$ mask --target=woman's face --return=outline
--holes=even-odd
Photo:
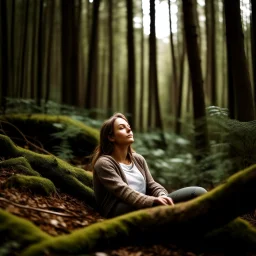
[[[129,124],[125,120],[121,118],[117,118],[114,123],[113,130],[113,135],[109,136],[109,140],[113,142],[118,145],[129,145],[134,142],[133,133]]]

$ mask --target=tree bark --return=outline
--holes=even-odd
[[[175,51],[174,46],[174,42],[172,28],[171,9],[171,5],[170,0],[168,0],[169,18],[170,36],[170,46],[171,52],[172,68],[173,80],[170,87],[171,89],[172,94],[170,97],[171,100],[172,98],[172,110],[173,114],[177,113],[178,95],[178,81],[177,68]]]
[[[108,62],[108,66],[109,70],[108,75],[108,79],[107,104],[107,108],[110,114],[113,108],[113,80],[114,66],[114,62],[113,39],[113,0],[109,0],[108,3],[108,43],[109,47]]]
[[[135,87],[136,83],[135,70],[136,70],[135,63],[135,53],[134,42],[133,15],[133,0],[126,0],[127,12],[127,58],[128,64],[127,62],[128,70],[128,75],[127,79],[128,83],[127,82],[128,88],[128,97],[129,101],[127,105],[128,117],[130,125],[135,128],[136,120],[135,122],[136,118],[135,112],[136,106]]]
[[[1,100],[0,98],[1,104],[1,112],[5,113],[6,107],[7,87],[8,89],[9,84],[8,71],[8,42],[7,21],[7,17],[6,0],[2,0],[0,4],[0,12],[1,16],[0,25],[1,30],[0,34],[2,39],[1,42],[0,47],[1,45],[1,52],[0,50],[1,55],[0,68],[1,68],[0,72],[1,78],[0,83],[1,81]]]
[[[98,33],[98,20],[99,14],[100,0],[94,0],[93,3],[93,14],[90,32],[89,47],[88,56],[87,77],[87,82],[86,95],[85,108],[90,109],[97,106],[95,100],[95,95],[97,95],[93,92],[97,90],[95,88],[97,85],[94,80],[96,71],[97,69],[97,61]]]
[[[232,75],[233,86],[234,90],[236,110],[236,119],[240,121],[247,121],[254,120],[255,116],[254,102],[253,101],[251,85],[249,76],[248,65],[246,58],[244,46],[244,37],[241,20],[240,5],[240,0],[225,0],[224,3],[225,17],[226,25],[227,49],[229,58],[228,67]]]
[[[195,146],[196,152],[195,156],[197,160],[200,160],[203,156],[209,152],[208,132],[206,120],[205,103],[204,98],[203,81],[201,67],[201,62],[198,44],[197,40],[198,36],[197,31],[196,20],[195,16],[196,12],[194,2],[194,0],[183,0],[183,9],[184,25],[186,41],[188,60],[189,64],[190,74],[192,85],[193,105],[195,137]]]
[[[157,52],[156,37],[155,16],[155,0],[150,0],[150,25],[149,46],[149,96],[150,94],[149,101],[149,114],[148,112],[149,118],[149,128],[155,128],[161,131],[160,132],[164,131],[163,130],[163,124],[161,114],[159,98],[158,82],[157,67]]]
[[[251,51],[253,75],[253,82],[254,100],[254,104],[256,101],[256,56],[255,58],[256,54],[256,5],[255,1],[251,0]]]

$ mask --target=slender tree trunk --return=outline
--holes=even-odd
[[[109,70],[108,75],[108,79],[107,106],[108,111],[112,112],[113,107],[112,102],[113,104],[113,69],[114,65],[113,46],[113,21],[113,0],[108,0],[108,36],[109,42],[108,40],[109,45],[108,64]]]
[[[36,48],[38,41],[38,36],[37,38],[38,31],[37,33],[38,21],[38,1],[33,1],[33,18],[32,18],[34,22],[33,23],[33,27],[32,36],[31,40],[32,40],[31,66],[31,79],[30,98],[33,99],[34,99],[35,95],[36,79],[37,76],[36,69],[37,64],[38,60],[36,57]]]
[[[195,13],[196,14],[194,2],[193,0],[183,0],[183,11],[185,35],[190,73],[192,83],[193,105],[194,118],[195,134],[195,144],[196,154],[195,156],[197,160],[200,160],[203,156],[209,152],[208,132],[207,129],[206,117],[204,97],[203,82],[201,67],[201,63],[198,44],[197,39],[198,38]]]
[[[62,99],[63,103],[72,105],[76,105],[78,100],[78,92],[79,70],[78,66],[79,60],[79,50],[80,46],[79,42],[80,32],[80,14],[81,10],[76,10],[76,2],[74,1],[64,0],[61,2],[62,6],[62,40],[61,38],[62,46]],[[81,6],[81,0],[78,1],[78,6]]]
[[[141,58],[140,69],[140,96],[139,119],[139,131],[143,131],[144,110],[144,31],[143,12],[143,0],[141,0],[141,23],[142,21],[141,28],[141,33],[140,38],[141,36],[140,43],[140,47],[141,53],[140,60]]]
[[[45,102],[46,104],[49,100],[50,94],[50,89],[51,79],[50,81],[51,74],[52,64],[51,66],[52,61],[51,54],[52,56],[53,40],[53,32],[54,22],[55,6],[55,2],[53,1],[48,1],[48,3],[46,4],[51,5],[47,8],[50,8],[50,15],[49,20],[50,18],[49,27],[48,46],[47,57],[46,64],[47,62],[46,73],[46,85],[45,98]]]
[[[149,55],[150,59],[149,60],[149,90],[152,90],[152,95],[155,109],[154,113],[155,127],[161,131],[163,131],[163,125],[161,115],[160,105],[159,98],[158,86],[157,67],[157,53],[156,38],[155,17],[155,2],[154,0],[150,0],[150,25],[149,46]],[[150,100],[148,104],[151,104]]]
[[[172,94],[170,98],[172,99],[172,110],[174,114],[174,116],[177,112],[177,107],[178,91],[177,93],[178,87],[178,81],[177,68],[175,52],[174,45],[173,35],[172,28],[171,9],[171,5],[170,0],[168,0],[169,19],[170,35],[170,47],[171,51],[172,67],[173,80],[171,86],[171,88]]]
[[[23,4],[24,4],[24,12],[23,17],[24,15],[24,20],[22,23],[23,30],[22,37],[22,44],[20,48],[19,68],[18,70],[19,78],[19,87],[18,85],[19,91],[19,97],[21,98],[23,97],[24,87],[24,82],[25,64],[25,57],[27,41],[28,20],[28,14],[29,4],[29,0],[25,0]]]
[[[87,76],[87,80],[86,97],[85,108],[89,109],[94,107],[96,106],[94,90],[96,90],[94,87],[98,86],[92,82],[94,82],[93,72],[94,73],[98,73],[94,71],[98,70],[97,69],[97,50],[98,44],[97,40],[98,36],[98,18],[99,14],[100,0],[94,0],[93,3],[93,13],[92,24],[91,28],[89,50],[88,57]]]
[[[212,55],[211,57],[212,51],[211,52],[212,46],[213,42],[214,43],[211,38],[212,33],[211,32],[212,27],[211,26],[212,21],[211,19],[211,15],[210,6],[211,8],[210,1],[213,1],[211,0],[207,0],[209,1],[205,1],[205,15],[206,23],[205,21],[206,27],[206,58],[205,65],[206,63],[205,74],[205,94],[207,97],[207,98],[211,99],[211,71],[210,73],[212,61],[211,62]],[[212,104],[211,101],[210,104]]]
[[[135,111],[136,107],[135,86],[136,81],[135,78],[135,69],[136,71],[135,64],[135,54],[134,41],[133,20],[133,0],[126,0],[127,12],[127,49],[128,59],[127,57],[128,63],[127,62],[128,70],[128,75],[127,79],[128,83],[128,97],[129,101],[127,105],[127,109],[129,114],[129,116],[128,116],[131,127],[135,127],[135,123],[136,118]]]
[[[11,3],[11,18],[10,37],[10,61],[11,59],[9,67],[10,68],[9,75],[9,92],[11,96],[14,93],[15,89],[15,64],[14,66],[15,60],[14,61],[15,52],[14,47],[15,37],[14,39],[15,31],[15,26],[16,28],[15,21],[15,15],[16,11],[15,4],[15,0],[12,0]]]
[[[253,79],[254,103],[256,103],[256,44],[255,46],[256,42],[256,5],[255,1],[251,0],[251,52],[252,50],[251,55],[252,59]]]
[[[1,0],[0,3],[0,16],[0,35],[2,39],[0,45],[1,47],[0,54],[1,52],[1,58],[0,65],[1,71],[0,69],[1,81],[0,79],[1,87],[1,103],[0,108],[1,106],[1,112],[4,114],[6,110],[6,103],[7,89],[9,85],[8,72],[8,32],[7,27],[8,29],[7,22],[7,11],[6,4],[7,6],[6,0]]]
[[[175,133],[177,134],[181,134],[181,113],[183,94],[182,95],[183,89],[184,71],[185,63],[185,59],[186,47],[185,40],[184,38],[183,43],[182,52],[180,60],[180,72],[178,90],[178,96],[177,105],[177,109],[175,117]]]
[[[36,96],[36,102],[38,106],[41,106],[41,104],[43,85],[42,81],[43,75],[43,63],[44,57],[43,59],[44,47],[44,4],[44,0],[40,0],[39,5],[39,15],[38,32],[38,36],[37,55],[37,60],[38,58],[37,67],[37,80],[36,89],[37,87]]]
[[[224,4],[226,27],[227,45],[227,49],[229,58],[228,67],[232,75],[233,81],[235,99],[236,109],[236,118],[240,121],[247,121],[254,120],[255,116],[255,112],[250,81],[244,46],[244,39],[242,27],[240,8],[240,0],[224,0]]]

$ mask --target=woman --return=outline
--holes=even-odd
[[[131,145],[134,141],[132,130],[125,116],[121,113],[117,113],[103,123],[100,133],[100,144],[95,150],[92,161],[92,165],[94,170],[93,182],[96,200],[100,212],[103,216],[108,218],[113,217],[139,209],[162,205],[173,205],[178,202],[189,200],[207,192],[202,187],[189,187],[181,189],[169,194],[165,188],[155,181],[151,175],[146,162],[143,157],[132,150]]]

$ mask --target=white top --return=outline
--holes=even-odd
[[[138,169],[134,163],[132,163],[128,165],[121,163],[119,163],[126,176],[127,181],[129,186],[136,191],[141,193],[146,194],[146,182],[142,174]]]

